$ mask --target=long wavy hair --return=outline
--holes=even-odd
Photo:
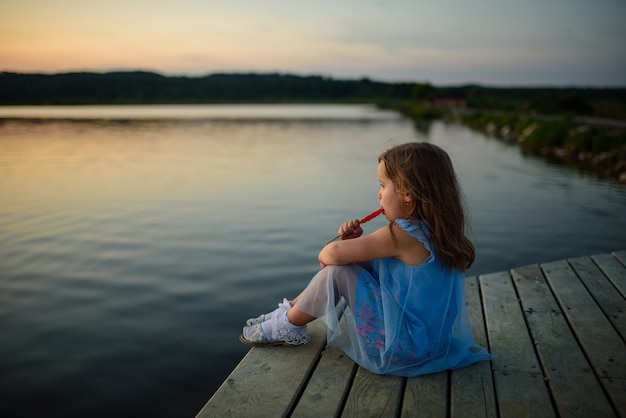
[[[414,208],[407,218],[426,223],[430,231],[431,244],[444,265],[464,271],[473,264],[475,257],[475,247],[465,234],[467,228],[464,201],[453,166],[448,154],[438,146],[428,143],[407,143],[390,148],[379,156],[379,162],[384,161],[387,176],[393,183],[398,196],[400,206],[405,207],[404,199],[407,193],[414,203]]]

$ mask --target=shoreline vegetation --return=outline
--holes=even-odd
[[[608,178],[626,184],[626,87],[591,88],[559,87],[492,87],[473,84],[441,87],[428,83],[384,82],[363,78],[356,80],[344,80],[318,76],[302,76],[274,73],[249,73],[213,74],[196,77],[168,76],[147,72],[32,74],[0,72],[0,105],[180,104],[242,103],[367,103],[398,112],[419,125],[435,119],[454,120],[501,140],[516,143],[524,154],[536,155]]]
[[[574,116],[570,113],[562,115],[543,115],[532,113],[509,112],[484,109],[468,109],[466,105],[452,104],[443,105],[430,102],[387,104],[382,107],[398,111],[418,124],[437,119],[457,121],[471,128],[503,141],[517,144],[523,154],[541,156],[552,162],[565,165],[583,171],[589,171],[603,178],[614,179],[626,185],[626,121],[615,119],[597,118]]]

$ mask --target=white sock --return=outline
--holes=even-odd
[[[280,322],[280,326],[284,326],[288,328],[294,329],[301,328],[295,325],[290,322],[287,316],[287,311],[283,311],[278,318],[271,320],[266,321],[261,324],[262,330],[266,339],[267,340],[271,339],[272,327],[271,321],[276,321]]]

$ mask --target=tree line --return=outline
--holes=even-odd
[[[81,104],[178,104],[268,102],[340,102],[392,104],[403,103],[436,103],[451,99],[471,109],[497,109],[511,111],[600,116],[626,119],[626,88],[493,87],[478,85],[467,85],[439,87],[429,83],[385,82],[364,78],[351,80],[331,78],[317,75],[307,76],[273,73],[218,73],[195,77],[167,76],[149,72],[72,73],[54,74],[32,74],[1,72],[0,77],[0,105],[58,105]]]

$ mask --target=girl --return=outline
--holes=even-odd
[[[309,342],[306,324],[318,317],[328,326],[327,344],[338,345],[359,365],[375,373],[413,376],[463,367],[492,357],[485,349],[474,344],[465,302],[463,273],[474,261],[474,247],[465,235],[465,219],[459,186],[449,156],[437,146],[426,143],[409,143],[391,148],[379,157],[377,170],[381,187],[377,197],[389,224],[365,236],[358,220],[346,221],[339,229],[341,241],[328,244],[318,253],[321,269],[302,293],[291,301],[285,300],[272,312],[248,320],[240,339],[244,343],[255,346],[284,344],[298,345]],[[337,309],[339,303],[344,309]]]

